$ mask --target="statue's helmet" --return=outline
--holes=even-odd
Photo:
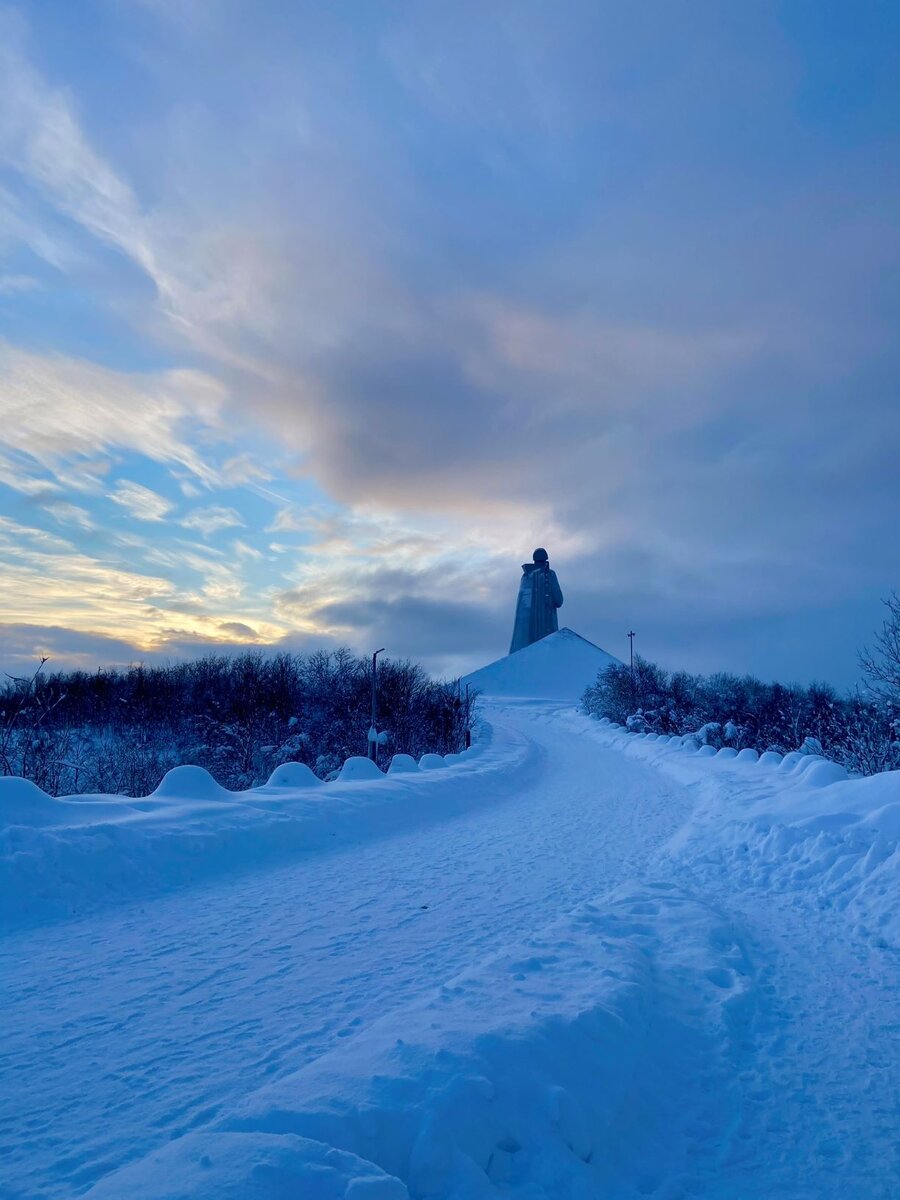
[[[533,561],[536,563],[546,563],[550,560],[547,551],[543,548],[536,548],[533,553]]]

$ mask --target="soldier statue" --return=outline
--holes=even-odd
[[[533,552],[533,562],[522,565],[523,576],[520,583],[510,654],[531,644],[558,630],[557,609],[563,605],[563,597],[555,571],[550,569],[547,551],[541,547]]]

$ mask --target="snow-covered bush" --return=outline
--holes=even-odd
[[[660,709],[666,710],[666,685],[668,678],[664,671],[636,655],[633,674],[627,665],[615,663],[599,674],[596,684],[585,692],[583,699],[584,710],[596,716],[605,716],[619,724],[626,725],[630,717],[636,717],[639,712],[645,722],[642,731],[669,732],[668,728],[660,728]]]
[[[371,719],[371,661],[340,650],[300,655],[245,653],[234,656],[211,655],[196,661],[166,666],[52,674],[40,669],[31,680],[10,682],[0,693],[0,774],[24,775],[53,795],[89,791],[144,795],[153,790],[167,770],[182,763],[203,766],[223,785],[236,790],[264,783],[275,768],[287,761],[304,762],[322,779],[339,769],[346,758],[367,753],[367,735]],[[418,757],[427,752],[444,754],[464,749],[465,714],[455,686],[434,681],[415,663],[382,659],[378,666],[378,719],[381,730],[390,730],[390,749]],[[385,754],[386,732],[377,743]]]
[[[868,774],[900,768],[900,692],[895,703],[888,690],[891,677],[889,665],[883,668],[866,694],[842,698],[827,684],[815,683],[806,688],[720,673],[708,677],[680,671],[671,674],[636,656],[633,677],[628,665],[614,664],[599,674],[597,682],[586,690],[582,703],[584,711],[598,718],[605,717],[636,732],[690,735],[694,744],[785,753],[797,750],[830,758],[855,773]],[[893,644],[885,632],[880,639],[888,655]],[[896,605],[900,621],[900,600]]]
[[[723,741],[726,745],[739,750],[745,747],[746,730],[744,726],[739,724],[732,720],[727,720],[722,729],[722,735]]]
[[[723,743],[722,738],[722,728],[721,723],[715,721],[711,721],[706,723],[698,729],[693,731],[693,735],[701,745],[708,745],[713,746],[717,749],[721,748]]]
[[[848,705],[840,727],[839,735],[832,744],[825,743],[825,754],[851,771],[866,775],[900,769],[900,740],[891,707],[882,703],[867,703],[856,696]]]

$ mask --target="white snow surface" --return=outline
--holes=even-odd
[[[596,645],[566,627],[528,646],[478,669],[462,679],[463,688],[467,683],[487,696],[534,697],[553,699],[579,699],[586,688],[596,682],[598,672],[620,662]]]
[[[0,1044],[0,1195],[6,1200],[213,1200],[427,1200],[679,1197],[887,1198],[900,1195],[897,1129],[900,1076],[900,773],[851,780],[818,757],[716,753],[687,739],[636,735],[579,714],[572,700],[491,700],[473,752],[421,768],[406,758],[384,777],[354,764],[336,783],[321,785],[285,766],[265,788],[232,795],[193,767],[172,772],[152,797],[54,800],[18,780],[4,783],[1,894],[5,923],[0,952],[4,1036]]]

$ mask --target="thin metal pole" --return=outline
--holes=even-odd
[[[368,742],[369,757],[373,762],[377,762],[377,741],[374,735],[377,735],[377,656],[386,648],[382,647],[374,652],[372,658],[371,716],[370,736]]]
[[[634,670],[633,640],[635,636],[635,631],[628,631],[628,635],[630,646],[630,671],[631,681],[632,703],[633,708],[636,698],[636,692]]]

